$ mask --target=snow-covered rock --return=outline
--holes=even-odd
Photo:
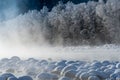
[[[117,63],[116,65],[117,66],[115,67],[120,69],[120,63]]]
[[[83,73],[79,76],[79,79],[81,80],[87,80],[89,76],[89,73],[85,72]]]
[[[95,61],[91,62],[83,61],[69,61],[65,60],[57,61],[39,60],[32,58],[26,59],[28,60],[22,60],[18,58],[20,57],[13,57],[9,59],[7,58],[5,58],[0,60],[0,72],[1,70],[0,80],[27,80],[25,79],[30,80],[75,80],[94,80],[119,80],[120,76],[120,70],[119,65],[120,67],[120,62],[118,61]],[[17,75],[17,77],[15,76],[13,75]],[[23,75],[22,76],[22,77],[19,76]],[[25,75],[27,76],[24,76]]]
[[[19,80],[15,77],[10,77],[6,80]]]
[[[58,66],[62,66],[64,67],[68,64],[66,64],[66,60],[63,60],[58,62],[54,65]]]
[[[59,76],[48,73],[41,73],[35,78],[38,80],[57,80],[59,78],[57,77]]]
[[[62,75],[71,79],[72,79],[76,77],[77,71],[73,70],[69,70],[67,71]]]
[[[62,66],[58,66],[55,68],[54,69],[52,72],[54,74],[60,75],[61,72],[64,67]]]
[[[69,65],[65,67],[64,67],[62,71],[61,70],[61,75],[63,75],[66,71],[71,70],[77,70],[77,67],[73,65]]]
[[[99,77],[95,76],[90,76],[89,75],[88,80],[100,80]]]
[[[23,77],[19,77],[18,80],[34,80],[29,76],[21,76]]]
[[[0,80],[6,80],[11,77],[15,77],[13,74],[9,73],[6,73],[2,74],[0,78],[3,78]]]
[[[73,80],[67,77],[62,77],[57,80]]]

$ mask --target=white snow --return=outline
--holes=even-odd
[[[80,80],[78,79],[85,80],[108,80],[112,79],[115,80],[119,80],[120,76],[119,73],[120,75],[119,61],[100,61],[88,61],[70,60],[54,60],[50,59],[46,60],[30,58],[26,60],[23,60],[18,57],[15,57],[15,56],[11,58],[10,59],[6,58],[0,60],[0,72],[1,70],[0,80],[27,80],[25,79],[30,80],[71,80],[75,79]]]

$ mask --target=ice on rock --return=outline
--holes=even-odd
[[[28,58],[30,59],[25,60],[26,64],[36,64],[37,60],[33,58]]]
[[[61,70],[61,75],[63,75],[66,71],[71,70],[77,70],[77,67],[73,65],[69,65],[65,67],[64,67],[62,71]]]
[[[113,74],[110,75],[110,78],[114,80],[120,75],[118,74],[113,73]]]
[[[54,65],[58,66],[62,66],[65,67],[66,65],[66,60],[63,60],[58,62]]]
[[[106,60],[107,61],[103,61],[102,64],[104,66],[106,66],[110,64],[110,62]]]
[[[88,68],[88,66],[82,65],[78,67],[77,66],[77,71],[82,71],[80,70],[85,71],[89,71],[87,70],[91,67]]]
[[[82,68],[86,69],[90,68],[90,64],[89,63],[85,63],[87,64],[84,64]],[[79,68],[79,67],[78,66],[78,68]]]
[[[11,77],[15,77],[13,74],[9,73],[5,73],[1,75],[0,79],[2,80],[6,80]]]
[[[59,79],[58,76],[59,75],[51,74],[51,80],[58,80]]]
[[[41,60],[41,62],[40,60],[41,66],[48,65],[48,61],[44,60]]]
[[[99,68],[103,71],[108,68],[106,66],[102,66]]]
[[[61,72],[64,67],[62,66],[58,66],[55,68],[54,69],[52,72],[54,74],[60,75]]]
[[[57,80],[73,80],[67,77],[62,77]]]
[[[91,66],[96,67],[97,67],[97,68],[102,66],[102,64],[100,62],[96,61],[95,63],[94,61],[91,65]]]
[[[79,79],[80,75],[85,71],[80,71],[76,73],[75,77],[78,79]]]
[[[85,72],[83,72],[79,77],[80,80],[87,80],[89,76],[89,73]]]
[[[47,73],[43,72],[45,73],[41,73],[35,78],[38,80],[57,80],[58,79],[57,75],[49,74],[51,73]]]
[[[110,76],[106,73],[102,71],[98,71],[91,70],[87,72],[90,74],[89,75],[93,76],[97,76],[101,79],[105,79],[109,77]]]
[[[114,73],[115,70],[113,69],[105,69],[104,72],[108,74],[110,77],[110,74]]]
[[[114,73],[119,74],[120,74],[120,69],[116,69]]]
[[[120,76],[120,69],[116,69],[115,72],[110,75],[110,77],[115,79]]]
[[[80,65],[80,64],[76,62],[77,63],[73,63],[70,65],[73,65],[77,67],[77,69]]]
[[[116,65],[117,66],[115,67],[120,69],[120,63],[117,63]]]
[[[62,75],[71,79],[72,79],[76,77],[75,75],[77,74],[77,71],[73,70],[69,70],[67,71]]]
[[[94,70],[99,72],[100,71],[104,71],[102,69],[98,68]],[[95,69],[90,69],[93,70]]]
[[[95,76],[90,76],[89,75],[88,80],[100,80],[99,77]]]
[[[46,68],[47,72],[49,72],[53,71],[53,69],[57,66],[54,64],[50,64],[52,63],[48,64]]]
[[[109,64],[109,69],[111,69],[115,70],[116,68],[116,64],[112,65],[114,64],[110,65]]]
[[[68,65],[76,62],[74,61],[67,61],[66,64]]]
[[[20,57],[15,56],[11,57],[11,60],[16,61],[20,61],[22,59],[18,58]]]
[[[37,72],[31,71],[27,71],[26,73],[28,76],[35,77],[37,74]]]
[[[87,72],[87,74],[88,72],[90,76],[98,76],[99,72],[100,71],[91,70]]]
[[[10,77],[6,80],[19,80],[15,77]]]
[[[101,71],[96,75],[99,76],[100,79],[105,79],[109,77],[110,76],[106,73],[102,71]]]
[[[23,77],[19,77],[18,80],[34,80],[29,76],[21,76]]]

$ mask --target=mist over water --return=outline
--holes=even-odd
[[[0,54],[1,58],[5,57],[18,56],[25,58],[29,57],[44,58],[66,59],[73,59],[92,60],[96,60],[94,59],[103,60],[107,59],[110,60],[120,60],[119,56],[120,52],[119,48],[120,40],[120,9],[119,4],[120,6],[120,1],[118,0],[109,0],[105,3],[101,0],[99,0],[99,2],[90,1],[86,3],[75,4],[71,2],[64,4],[61,2],[57,5],[53,7],[51,11],[49,11],[47,7],[42,7],[44,8],[39,11],[35,10],[28,11],[27,13],[21,14],[20,14],[14,18],[12,17],[16,15],[20,8],[16,7],[16,2],[14,6],[11,6],[11,9],[5,10],[3,14],[5,15],[4,19],[5,20],[0,22]],[[9,11],[12,9],[14,11]],[[66,55],[68,57],[63,57]]]

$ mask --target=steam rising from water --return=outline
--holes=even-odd
[[[86,59],[91,60],[98,59],[102,60],[103,59],[111,59],[111,55],[113,56],[112,60],[116,59],[119,60],[119,47],[116,48],[118,49],[112,48],[102,47],[98,48],[96,47],[92,47],[86,48],[87,46],[80,47],[79,46],[84,45],[95,46],[95,45],[116,44],[120,44],[120,34],[119,36],[120,30],[120,9],[119,4],[120,6],[120,1],[118,0],[109,0],[105,3],[101,0],[98,2],[94,2],[92,1],[87,3],[87,4],[83,3],[77,4],[73,4],[72,2],[68,2],[67,4],[60,3],[56,6],[53,8],[51,12],[48,12],[48,10],[45,6],[41,11],[32,10],[34,11],[29,11],[29,12],[22,15],[22,14],[13,19],[8,20],[0,23],[0,50],[1,56],[5,57],[5,56],[9,57],[11,56],[32,57],[44,57],[42,58],[48,57],[46,58],[53,57],[59,59],[66,55],[68,59]],[[78,47],[71,47],[73,46],[78,46]],[[68,46],[69,47],[64,47],[64,46]],[[113,55],[114,52],[114,57]],[[90,57],[85,57],[88,56]]]
[[[17,1],[15,0],[3,0],[5,1],[1,0],[0,1],[0,21],[2,21],[6,20],[11,19],[17,16],[19,11],[17,4]]]

